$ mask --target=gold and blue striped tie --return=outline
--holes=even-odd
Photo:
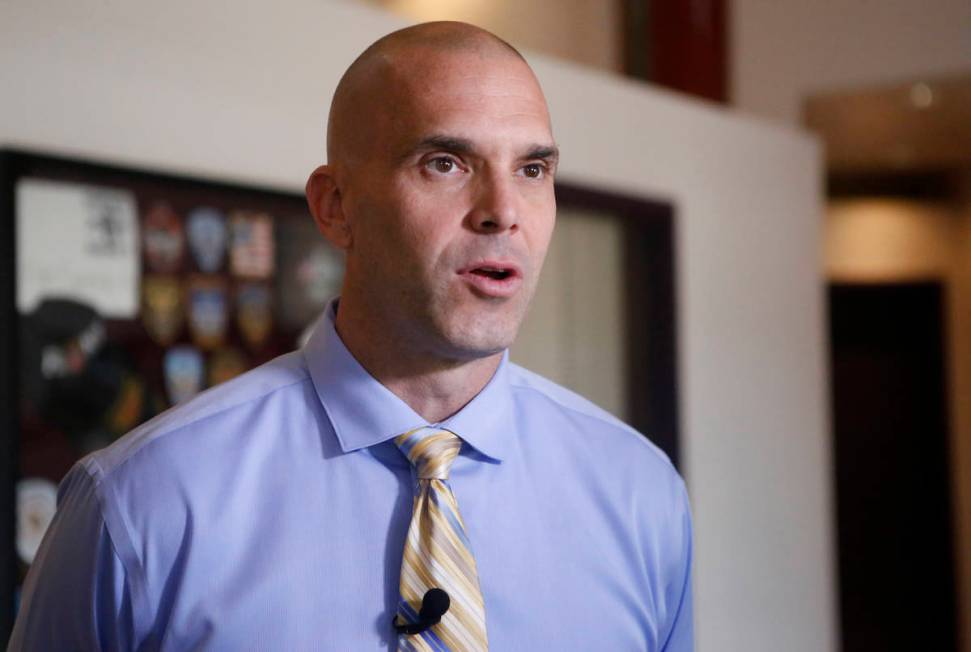
[[[398,436],[394,441],[415,467],[418,478],[411,523],[404,548],[400,581],[399,620],[408,623],[417,622],[422,599],[428,590],[436,587],[448,592],[451,605],[438,624],[418,634],[399,636],[399,652],[430,651],[471,652],[488,651],[484,604],[478,581],[476,565],[455,497],[448,483],[449,470],[462,445],[462,440],[450,431],[423,427]]]

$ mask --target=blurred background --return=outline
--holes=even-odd
[[[971,650],[971,4],[966,0],[775,0],[296,0],[284,3],[173,0],[166,5],[112,1],[0,2],[0,315],[1,552],[10,558],[0,575],[1,624],[9,629],[18,587],[52,512],[54,487],[70,463],[166,407],[296,345],[340,280],[340,256],[316,239],[299,196],[308,172],[323,161],[327,104],[340,75],[357,54],[380,35],[413,22],[453,18],[481,25],[523,50],[547,92],[561,154],[558,227],[536,301],[511,357],[577,390],[641,429],[671,456],[687,480],[696,522],[695,575],[697,649],[707,651]]]

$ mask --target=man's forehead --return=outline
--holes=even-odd
[[[464,53],[451,56],[436,53],[401,62],[392,69],[388,69],[383,83],[375,84],[373,93],[368,93],[368,100],[374,104],[368,108],[394,125],[395,131],[422,132],[422,137],[439,132],[454,133],[468,129],[467,137],[473,137],[477,127],[503,128],[509,131],[540,128],[549,132],[549,116],[546,101],[538,82],[527,65],[506,55],[501,58],[482,58]],[[532,134],[530,138],[542,137]]]
[[[517,154],[541,146],[553,146],[553,137],[548,114],[542,98],[528,102],[506,101],[492,104],[460,95],[439,94],[437,98],[443,102],[428,101],[428,96],[423,96],[407,110],[387,109],[388,123],[388,136],[393,139],[395,148],[402,154],[421,149],[439,149],[457,152],[482,153],[499,149]]]
[[[439,132],[472,139],[483,126],[502,127],[510,134],[518,130],[533,131],[520,138],[532,141],[552,141],[545,98],[531,69],[517,51],[492,35],[467,25],[433,25],[417,27],[406,35],[393,35],[385,42],[379,41],[351,66],[338,88],[332,107],[330,137],[363,152],[365,143],[386,137],[394,139],[395,150]]]
[[[542,94],[532,70],[524,60],[495,49],[485,52],[464,49],[441,50],[425,45],[407,48],[379,60],[371,80],[376,81],[380,79],[385,83],[415,91],[446,90],[448,85],[469,81],[484,87],[534,90]]]

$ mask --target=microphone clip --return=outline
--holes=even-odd
[[[421,633],[439,623],[442,617],[447,611],[450,605],[450,598],[444,590],[437,588],[431,588],[424,595],[418,616],[418,621],[414,623],[398,623],[398,613],[393,619],[392,623],[398,634],[413,635]]]

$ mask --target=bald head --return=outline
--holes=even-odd
[[[352,64],[339,83],[332,104],[328,135],[328,163],[314,170],[307,182],[308,206],[322,234],[345,253],[345,272],[336,327],[347,345],[370,371],[391,365],[390,374],[409,378],[418,368],[440,369],[485,359],[483,384],[515,335],[535,288],[555,220],[554,180],[558,157],[545,98],[532,69],[512,47],[482,29],[460,23],[430,23],[398,31],[377,41]]]
[[[327,136],[328,162],[333,165],[349,164],[363,156],[367,156],[382,125],[392,118],[410,93],[420,92],[421,85],[430,81],[432,75],[462,57],[472,57],[481,61],[514,62],[532,74],[524,58],[513,46],[486,30],[462,22],[442,21],[416,25],[390,33],[369,46],[349,67],[339,82],[331,104]]]

